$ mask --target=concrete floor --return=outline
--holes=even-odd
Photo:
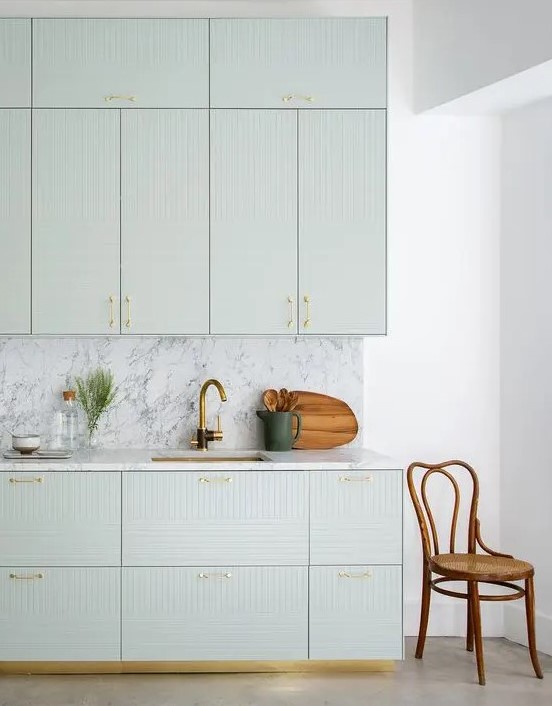
[[[0,676],[0,706],[312,706],[550,706],[552,702],[552,657],[541,655],[541,662],[545,675],[544,680],[538,680],[534,676],[526,649],[502,639],[485,640],[487,687],[477,685],[474,657],[463,649],[463,640],[456,638],[428,638],[424,661],[413,660],[413,639],[407,640],[407,659],[394,673],[378,674],[164,675],[48,676]]]

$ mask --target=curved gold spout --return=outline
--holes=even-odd
[[[202,386],[200,391],[199,408],[199,429],[206,429],[206,392],[210,386],[215,386],[219,393],[221,401],[223,402],[227,401],[227,396],[223,386],[217,379],[208,379]]]

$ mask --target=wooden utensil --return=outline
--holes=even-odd
[[[349,443],[355,438],[358,432],[358,424],[355,414],[344,401],[322,394],[306,391],[299,391],[290,394],[297,394],[297,402],[294,411],[300,414],[302,419],[302,433],[293,448],[298,449],[329,449]]]
[[[291,411],[295,410],[299,400],[299,397],[297,392],[290,392],[288,397],[288,407],[289,411]]]
[[[276,390],[272,389],[267,389],[263,394],[262,398],[265,406],[267,410],[273,412],[277,411],[278,399],[278,394]]]
[[[278,402],[277,411],[282,412],[289,411],[287,406],[288,402],[288,398],[287,400],[288,393],[287,389],[283,388],[278,391]]]

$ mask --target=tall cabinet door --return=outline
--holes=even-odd
[[[120,326],[116,310],[119,294],[119,158],[120,115],[118,111],[86,110],[35,110],[33,125],[33,333],[56,334],[94,334],[117,333]]]
[[[300,311],[299,332],[306,334],[329,335],[384,334],[386,329],[385,301],[386,243],[386,206],[386,116],[383,110],[329,110],[325,111],[302,111],[299,115],[299,298]]]
[[[0,107],[30,107],[31,103],[31,20],[19,18],[1,18],[0,23]]]
[[[296,332],[297,220],[297,115],[295,111],[229,110],[213,110],[211,114],[211,334],[286,334]]]
[[[146,334],[200,334],[209,332],[209,163],[208,110],[162,110],[126,111],[122,112],[121,234],[122,242],[122,332]]]
[[[0,247],[4,264],[0,284],[0,334],[11,334],[30,333],[30,212],[31,166],[30,111],[23,109],[0,109]]]

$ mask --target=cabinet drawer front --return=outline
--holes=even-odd
[[[402,624],[402,574],[400,566],[357,566],[311,567],[310,571],[309,646],[309,659],[402,659],[403,651]]]
[[[123,564],[142,566],[195,566],[201,563],[213,565],[272,565],[283,564],[304,565],[308,564],[308,527],[307,474],[299,472],[160,472],[123,474]]]
[[[0,23],[0,107],[30,107],[31,101],[31,20],[19,18],[1,18]]]
[[[120,659],[120,569],[110,568],[68,568],[8,567],[0,569],[0,660],[9,661],[44,660],[50,661],[61,660],[83,661]]]
[[[308,576],[306,567],[201,567],[188,568],[123,568],[123,660],[229,660],[233,659],[276,660],[306,659],[308,655]]]
[[[196,19],[36,19],[33,28],[33,86],[35,107],[167,108],[208,107],[208,21]]]
[[[310,539],[311,545],[310,564],[333,564],[345,561],[352,564],[368,563],[391,564],[400,564],[402,560],[402,473],[398,471],[321,471],[311,473],[311,526]]]
[[[382,18],[358,18],[304,19],[211,19],[211,107],[296,108],[384,108],[386,104],[386,20]]]
[[[120,565],[120,474],[115,472],[83,472],[79,473],[42,471],[38,468],[32,471],[0,472],[0,563],[4,566],[12,564],[17,566],[34,565],[64,566],[77,565],[113,566]]]

